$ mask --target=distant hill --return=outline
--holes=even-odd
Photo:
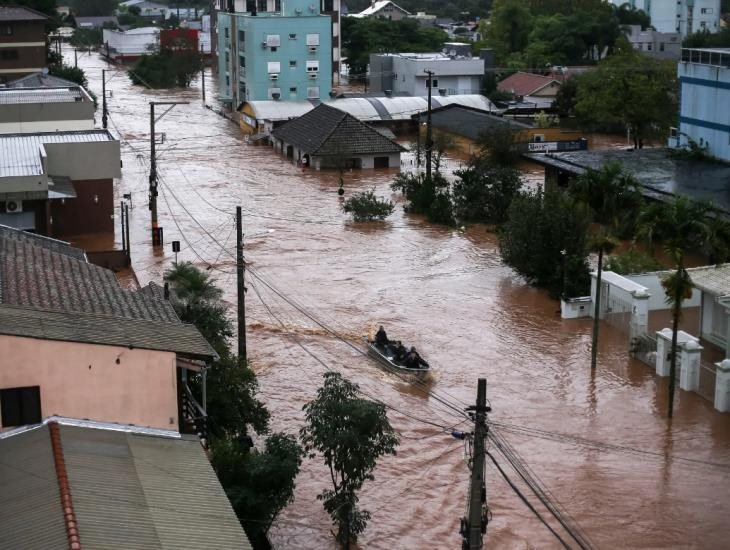
[[[491,0],[394,0],[396,4],[410,12],[415,13],[420,11],[436,15],[440,17],[446,17],[458,20],[461,14],[467,12],[471,17],[478,16],[483,17],[487,15],[491,5]],[[355,13],[361,11],[371,4],[370,0],[342,0],[347,6],[350,13]]]

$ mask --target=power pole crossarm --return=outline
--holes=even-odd
[[[468,519],[463,523],[462,534],[464,538],[464,550],[478,550],[482,548],[483,542],[483,535],[486,531],[487,517],[485,512],[486,498],[485,469],[485,442],[488,430],[486,419],[490,409],[486,404],[486,379],[480,378],[478,382],[476,406],[468,409],[474,411],[475,428],[474,432],[472,466],[471,475]]]

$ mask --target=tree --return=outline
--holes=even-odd
[[[530,283],[547,289],[552,296],[563,296],[570,297],[587,295],[590,285],[590,280],[587,259],[587,233],[589,217],[585,209],[570,196],[560,191],[544,192],[539,188],[537,191],[524,191],[517,194],[510,205],[507,220],[499,232],[499,247],[503,260]]]
[[[575,111],[580,124],[605,131],[628,130],[634,139],[635,147],[641,148],[646,140],[653,138],[662,139],[667,135],[670,127],[675,124],[677,113],[677,91],[678,91],[675,62],[652,59],[624,44],[620,52],[602,61],[595,70],[588,71],[578,76]]]
[[[522,154],[526,151],[526,147],[520,135],[520,129],[513,127],[507,120],[502,124],[496,124],[480,133],[477,140],[477,144],[479,152],[479,156],[483,161],[496,166],[516,166],[522,159]]]
[[[577,92],[577,79],[575,76],[571,76],[562,83],[556,95],[553,106],[557,111],[560,117],[569,117],[574,115]]]
[[[376,197],[374,188],[364,192],[355,194],[343,202],[342,207],[344,212],[353,214],[354,221],[359,222],[366,222],[378,220],[383,220],[391,214],[395,207],[393,202],[382,197]]]
[[[668,418],[673,416],[675,381],[676,383],[677,334],[681,313],[682,301],[692,295],[692,284],[685,267],[685,255],[687,250],[700,250],[712,242],[711,229],[707,218],[710,208],[707,204],[695,202],[683,196],[676,196],[670,203],[657,202],[650,205],[639,218],[640,235],[650,243],[661,242],[668,256],[674,264],[675,272],[663,281],[663,285],[667,298],[667,302],[672,308],[672,335],[670,364]]]
[[[392,190],[399,190],[409,202],[403,209],[409,213],[425,215],[431,223],[450,225],[455,224],[449,181],[440,173],[435,171],[430,179],[421,173],[416,174],[401,172],[395,178],[391,185]]]
[[[490,24],[487,30],[487,41],[495,50],[501,59],[511,53],[522,52],[528,44],[528,38],[533,27],[533,21],[531,13],[521,0],[495,0],[490,18]]]
[[[712,33],[707,29],[703,29],[692,34],[686,37],[683,42],[683,46],[687,48],[725,48],[730,47],[730,27],[721,28],[717,33]]]
[[[114,14],[118,4],[118,0],[69,0],[68,3],[72,13],[77,16],[109,16]]]
[[[316,398],[304,406],[306,424],[299,432],[306,452],[313,458],[316,452],[321,453],[330,473],[333,489],[325,489],[318,496],[337,527],[337,540],[347,550],[365,529],[370,518],[369,512],[358,507],[358,492],[366,481],[374,479],[373,472],[379,458],[385,455],[395,455],[399,440],[390,424],[383,404],[359,397],[359,387],[345,379],[340,373],[328,372],[324,374],[324,385],[318,389]]]
[[[432,136],[432,152],[433,170],[436,172],[440,172],[441,165],[444,157],[448,151],[452,149],[456,146],[456,142],[448,133],[436,130],[434,130]]]
[[[153,88],[171,88],[176,87],[185,88],[189,87],[194,77],[199,74],[202,68],[202,58],[200,52],[196,51],[192,48],[172,51],[168,50],[163,50],[157,53],[142,56],[129,73],[130,78],[134,84],[141,84],[148,85]]]
[[[454,183],[452,191],[454,206],[454,215],[460,222],[493,224],[500,225],[506,221],[509,208],[522,183],[518,170],[513,167],[495,165],[477,158],[471,160],[468,167],[454,172],[457,177]]]
[[[617,17],[621,25],[640,25],[643,31],[652,25],[650,15],[627,2],[617,6],[614,3],[612,6]]]

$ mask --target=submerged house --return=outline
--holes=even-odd
[[[288,158],[317,169],[328,168],[384,168],[400,166],[400,155],[405,149],[397,143],[348,113],[325,104],[322,104],[307,113],[275,129],[271,134],[274,147]]]

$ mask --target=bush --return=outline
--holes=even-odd
[[[189,87],[193,77],[201,71],[202,65],[202,58],[198,52],[190,50],[173,52],[165,51],[149,55],[143,55],[129,73],[131,81],[137,85],[141,84],[155,89],[180,87],[184,88]]]
[[[518,172],[515,168],[498,166],[476,160],[471,163],[469,167],[455,172],[458,178],[454,183],[452,192],[454,207],[454,215],[460,222],[494,224],[499,225],[506,221],[509,207],[522,184]]]
[[[545,192],[541,190],[517,193],[508,211],[508,218],[500,233],[499,246],[504,261],[531,283],[544,288],[554,297],[562,295],[570,297],[587,295],[590,287],[590,279],[587,258],[587,230],[589,225],[587,212],[568,196],[560,192]]]
[[[632,248],[626,251],[610,256],[603,268],[607,271],[611,271],[623,275],[634,273],[641,273],[661,270],[665,267],[650,254],[646,252]]]
[[[382,197],[376,197],[374,187],[373,189],[360,193],[354,195],[342,204],[343,211],[353,214],[354,221],[359,222],[363,222],[379,220],[383,220],[391,214],[395,207],[393,202]]]
[[[450,225],[455,224],[449,183],[442,174],[435,172],[429,180],[425,174],[399,173],[391,185],[391,189],[400,191],[410,203],[403,207],[406,212],[411,213],[425,215],[430,222],[439,224]]]

